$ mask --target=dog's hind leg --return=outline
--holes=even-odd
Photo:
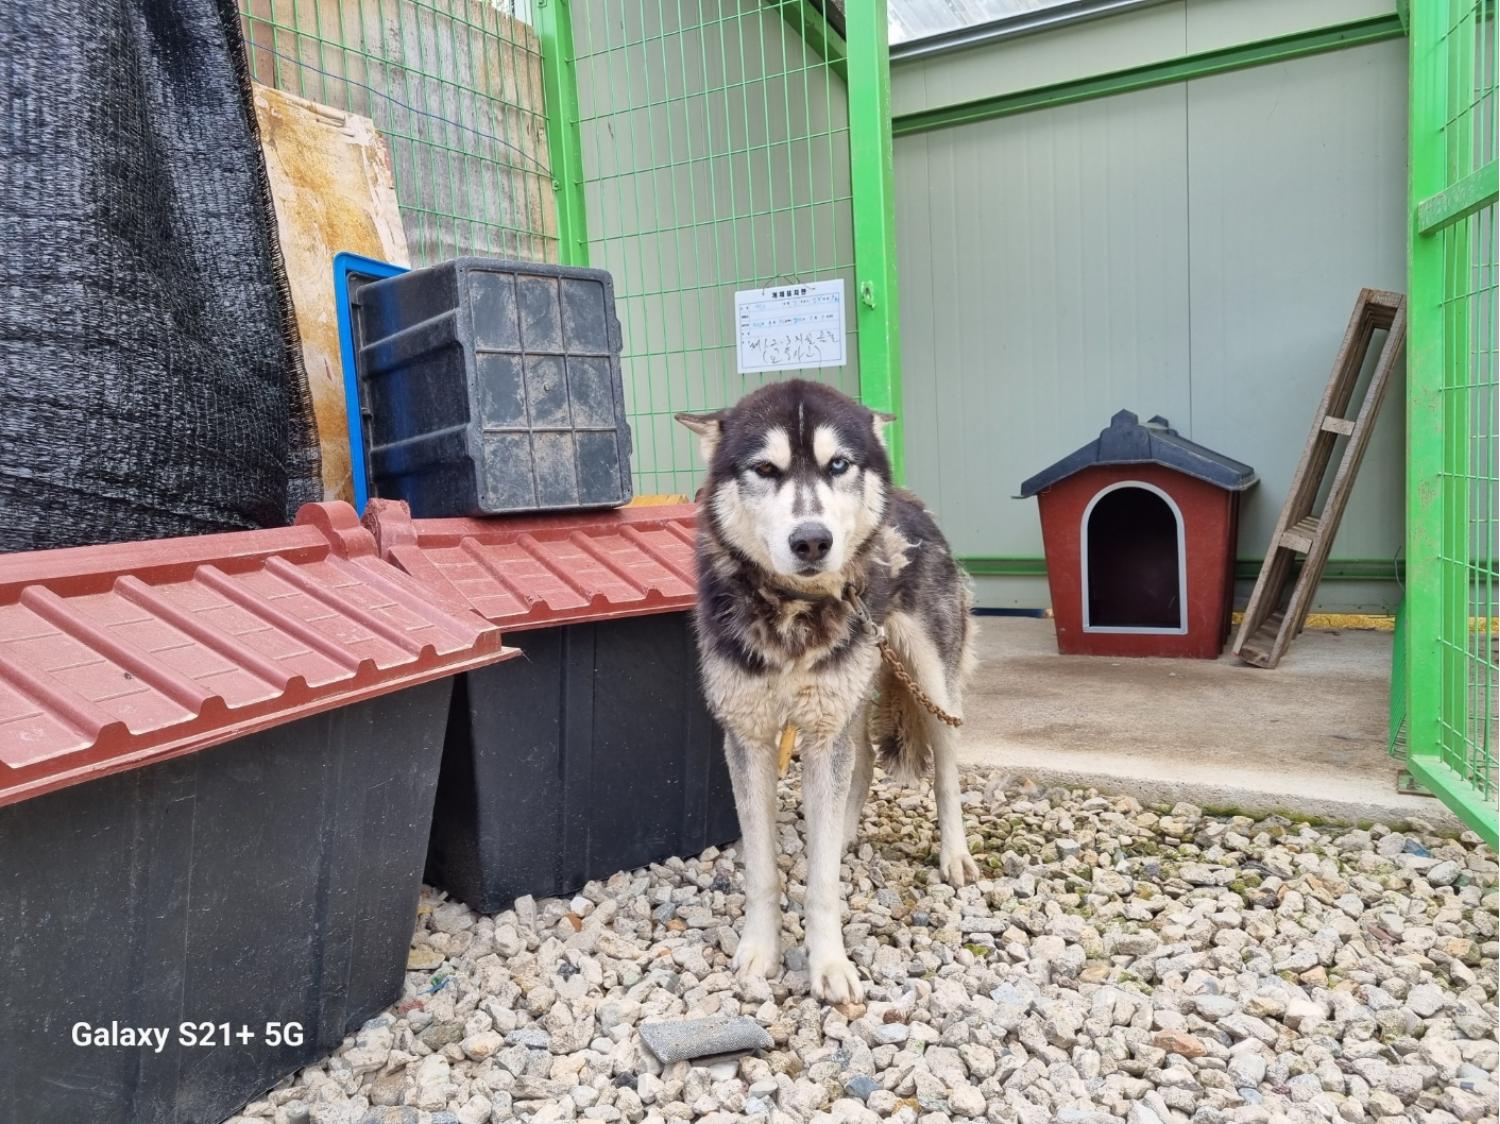
[[[979,870],[969,852],[963,817],[957,760],[958,732],[929,715],[927,719],[934,766],[934,785],[940,836],[939,866],[945,880],[956,888],[979,879]]]
[[[904,714],[912,727],[907,736],[930,746],[940,838],[939,866],[944,879],[955,887],[979,880],[979,871],[968,850],[962,810],[957,758],[958,732],[930,714],[908,694],[903,697]],[[967,663],[967,637],[961,638],[966,650],[958,656],[959,674],[951,677],[929,631],[908,614],[891,614],[886,627],[910,673],[941,711],[960,713],[960,694]]]
[[[777,752],[773,745],[747,747],[733,733],[726,733],[725,749],[741,830],[741,849],[745,860],[746,918],[732,966],[741,976],[767,976],[775,974],[780,963],[781,885],[775,850],[777,791]]]
[[[854,745],[848,729],[830,742],[803,752],[803,802],[807,841],[807,884],[804,923],[813,996],[831,1003],[859,1002],[863,988],[853,964],[848,960],[843,944],[840,878],[845,817],[838,813],[846,809],[854,767]]]
[[[856,842],[863,809],[867,799],[875,764],[874,749],[869,736],[868,714],[865,708],[861,709],[850,726],[854,755],[853,773],[846,808],[843,843],[847,847]]]

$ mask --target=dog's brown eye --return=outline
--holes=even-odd
[[[777,467],[774,463],[767,461],[761,461],[752,466],[752,470],[757,475],[763,478],[772,478],[778,475],[779,471]]]
[[[829,461],[827,468],[830,474],[835,476],[840,475],[848,471],[851,466],[851,462],[846,458],[842,456],[836,456]]]

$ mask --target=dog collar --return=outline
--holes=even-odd
[[[774,582],[765,582],[764,585],[778,596],[785,599],[802,601],[814,604],[847,601],[850,588],[848,585],[839,594],[813,593],[791,589]]]

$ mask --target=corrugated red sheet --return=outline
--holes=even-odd
[[[450,606],[470,609],[510,631],[679,610],[691,607],[696,597],[694,550],[695,508],[691,505],[626,507],[618,510],[503,519],[412,519],[405,502],[372,499],[365,509],[365,525],[374,533],[382,557],[403,569]]]
[[[293,528],[0,555],[0,806],[93,777],[192,751],[309,714],[504,658],[499,629],[468,612],[437,604],[417,583],[377,557],[374,541],[348,504],[305,506]]]

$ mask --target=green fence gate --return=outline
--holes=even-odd
[[[691,436],[671,420],[674,412],[727,406],[770,376],[738,373],[735,293],[842,280],[846,330],[846,365],[776,373],[823,380],[879,409],[894,410],[899,396],[886,14],[885,3],[837,4],[827,0],[538,0],[536,21],[543,48],[562,260],[604,268],[613,273],[625,344],[624,365],[637,486],[644,493],[691,493],[702,475]]]
[[[1497,549],[1500,455],[1497,384],[1496,111],[1497,50],[1495,0],[1412,0],[1410,7],[1411,93],[1409,337],[1407,351],[1408,393],[1407,585],[1405,615],[1408,769],[1495,847],[1497,839]]]

